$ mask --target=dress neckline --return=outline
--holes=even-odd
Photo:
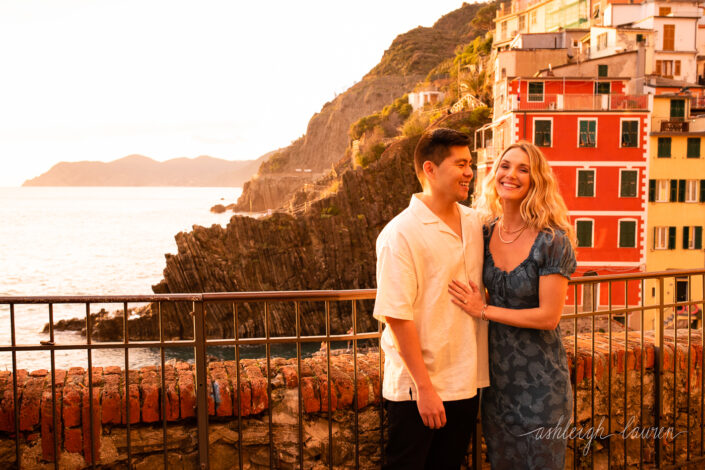
[[[494,269],[506,275],[510,275],[521,268],[527,264],[531,261],[533,252],[540,236],[542,235],[542,231],[538,232],[531,246],[528,254],[524,260],[512,269],[509,272],[496,266],[493,256],[490,249],[490,242],[494,229],[496,225],[496,219],[489,227],[489,231],[488,240],[485,249],[492,266]]]

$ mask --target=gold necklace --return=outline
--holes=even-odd
[[[504,227],[503,219],[500,219],[500,224],[502,228],[505,232],[507,234],[511,234],[516,233],[523,230],[526,226],[526,223],[519,228],[515,230],[511,231],[506,229],[505,225]]]
[[[498,234],[500,241],[506,244],[510,244],[516,241],[522,234],[525,229],[526,229],[527,225],[525,224],[519,229],[513,232],[509,232],[507,231],[508,234],[516,233],[518,230],[518,233],[514,239],[508,241],[503,238],[501,234],[501,232],[504,226],[503,225],[502,220],[500,220]]]

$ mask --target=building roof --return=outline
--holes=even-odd
[[[645,86],[660,87],[678,87],[682,88],[686,87],[693,88],[705,88],[705,86],[690,82],[681,80],[676,80],[658,76],[652,76],[647,76]]]

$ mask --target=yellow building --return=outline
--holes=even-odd
[[[705,116],[697,118],[691,115],[691,106],[698,101],[688,94],[680,92],[653,95],[651,129],[649,136],[649,152],[648,171],[649,177],[647,217],[647,244],[646,267],[648,272],[698,268],[705,268],[705,252],[703,248],[703,228],[705,224]],[[703,276],[691,277],[684,276],[668,279],[663,286],[664,303],[685,302],[694,299],[703,299]],[[647,281],[644,291],[644,305],[653,305],[659,301],[661,287],[656,283]],[[648,315],[645,324],[647,329],[653,327],[653,315]],[[667,316],[674,312],[671,307],[667,312]],[[680,313],[688,313],[681,306]]]

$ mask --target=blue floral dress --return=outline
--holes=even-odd
[[[567,427],[572,415],[572,394],[567,360],[559,328],[551,331],[516,327],[490,321],[489,330],[489,363],[491,386],[483,390],[482,403],[483,434],[487,444],[492,469],[563,469],[566,450],[566,440],[537,435],[541,429],[548,431],[554,426]],[[569,278],[576,268],[574,251],[564,232],[556,230],[555,235],[543,231],[538,234],[526,259],[512,271],[506,272],[496,267],[488,245],[495,224],[484,229],[485,252],[483,274],[483,282],[489,293],[489,305],[512,309],[535,308],[539,306],[539,276],[557,273]]]

